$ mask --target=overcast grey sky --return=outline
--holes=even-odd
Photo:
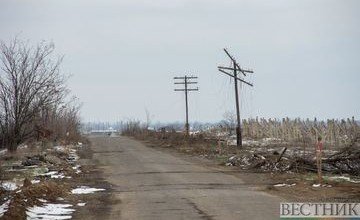
[[[198,75],[200,91],[190,94],[190,119],[200,121],[216,121],[222,119],[224,111],[234,111],[234,94],[232,81],[226,76],[218,72],[216,67],[220,64],[229,65],[229,61],[222,50],[225,46],[234,55],[242,66],[251,68],[256,72],[247,79],[255,84],[253,88],[245,86],[241,89],[242,96],[241,109],[244,117],[310,117],[327,118],[360,117],[360,1],[339,0],[335,1],[293,0],[260,1],[248,0],[107,0],[0,0],[0,39],[6,41],[18,35],[35,43],[41,40],[54,41],[58,54],[64,54],[63,71],[74,75],[69,81],[69,85],[75,95],[83,102],[82,115],[84,121],[105,120],[114,120],[132,118],[145,119],[145,108],[151,113],[153,121],[181,121],[184,117],[184,94],[174,91],[173,77],[188,74]]]

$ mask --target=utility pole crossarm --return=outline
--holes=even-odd
[[[174,77],[174,79],[186,79],[184,78],[189,79],[196,79],[199,77],[191,76],[186,76],[184,77]]]
[[[199,82],[187,82],[187,84],[197,84]],[[173,84],[185,84],[185,82],[176,82]]]
[[[242,71],[248,73],[254,73],[253,70],[242,69],[240,70],[239,68],[235,68],[240,71]],[[233,72],[234,68],[228,67],[226,67],[218,66],[219,69],[232,70]]]
[[[221,69],[218,69],[219,71],[226,74],[231,77],[236,79],[248,85],[253,87],[253,84],[250,83],[246,81],[234,76],[229,73],[228,73],[225,71]]]
[[[199,91],[199,89],[197,88],[195,89],[185,89],[187,90],[183,89],[174,89],[174,91]]]

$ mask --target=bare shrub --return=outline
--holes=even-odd
[[[141,122],[137,120],[129,120],[123,124],[122,133],[122,134],[130,136],[133,136],[138,135],[144,132],[145,129],[144,128],[141,124]]]
[[[223,115],[224,119],[220,122],[220,126],[223,127],[225,131],[229,133],[229,135],[235,134],[236,129],[237,117],[235,113],[233,112],[225,112]]]
[[[59,112],[64,111],[59,108],[63,102],[68,92],[65,84],[66,78],[60,71],[60,65],[63,58],[54,56],[54,44],[42,42],[35,47],[31,47],[26,43],[17,39],[15,39],[8,44],[0,41],[0,133],[2,145],[6,147],[11,151],[15,151],[19,144],[35,136],[37,131],[45,136],[49,136],[51,132],[48,128],[48,121],[42,121],[47,118],[49,113],[54,113],[58,117],[60,116]],[[68,116],[74,113],[74,110],[67,108],[66,111]]]

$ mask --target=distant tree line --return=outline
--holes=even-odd
[[[353,118],[341,119],[329,119],[325,121],[314,119],[307,119],[303,120],[298,118],[294,119],[287,118],[279,119],[268,119],[255,117],[251,119],[242,119],[242,125],[243,137],[247,139],[256,140],[266,138],[272,138],[291,143],[306,144],[306,145],[315,143],[320,135],[325,143],[336,146],[345,146],[351,144],[355,140],[360,138],[360,123]],[[197,122],[191,123],[191,128],[192,134],[201,134],[214,137],[221,136],[230,136],[235,134],[236,120],[236,115],[230,112],[226,112],[224,115],[224,119],[217,123],[205,123]],[[129,120],[124,122],[121,122],[123,135],[129,135],[146,134],[146,131],[150,129],[144,125],[147,123],[142,123],[138,120]],[[157,123],[152,125],[151,129],[159,132],[163,131],[172,132],[184,131],[184,123]]]
[[[18,145],[27,141],[44,140],[42,139],[55,140],[69,140],[77,138],[79,134],[80,119],[79,116],[79,105],[76,99],[69,99],[69,91],[66,85],[67,76],[60,71],[60,66],[63,58],[54,56],[55,47],[53,43],[40,42],[36,46],[32,46],[28,43],[18,39],[15,39],[8,43],[0,41],[0,146],[14,152]]]

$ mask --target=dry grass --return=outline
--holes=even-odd
[[[342,146],[349,144],[350,142],[360,134],[360,127],[354,118],[350,119],[334,120],[321,121],[313,120],[302,120],[298,119],[292,120],[288,118],[285,118],[281,120],[261,119],[256,118],[256,119],[243,120],[243,136],[251,139],[270,138],[277,138],[288,142],[305,143],[312,143],[316,142],[318,136],[322,136],[324,142],[327,144]]]

